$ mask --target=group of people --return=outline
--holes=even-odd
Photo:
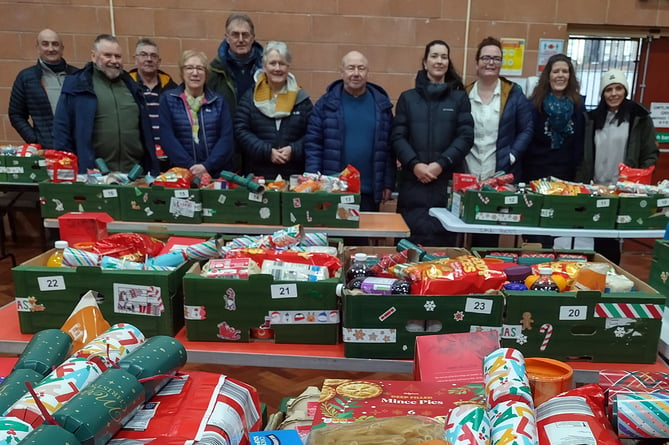
[[[649,113],[643,106],[627,98],[630,92],[625,74],[613,69],[602,76],[599,107],[586,113],[572,61],[562,53],[550,57],[529,99],[517,84],[499,75],[503,59],[501,41],[490,36],[482,40],[476,51],[476,80],[465,86],[452,63],[450,47],[444,40],[433,40],[426,45],[413,88],[401,93],[394,110],[391,99],[382,87],[368,81],[369,63],[364,54],[352,50],[341,58],[340,79],[331,83],[315,105],[290,70],[292,57],[286,42],[270,41],[264,47],[256,41],[253,22],[246,14],[233,13],[226,22],[226,35],[211,63],[203,51],[185,50],[179,59],[180,86],[161,70],[158,44],[147,38],[140,39],[135,46],[136,69],[123,71],[121,46],[115,36],[103,33],[94,40],[90,63],[78,70],[64,61],[62,39],[51,29],[40,31],[37,41],[39,57],[36,65],[20,71],[12,90],[9,107],[10,122],[26,142],[77,153],[80,173],[95,167],[95,158],[102,158],[112,170],[127,171],[139,163],[147,173],[158,174],[157,146],[165,152],[170,166],[186,167],[197,177],[206,174],[216,177],[224,169],[271,178],[308,172],[337,175],[349,164],[359,170],[361,178],[361,211],[376,211],[397,187],[398,209],[411,229],[411,241],[426,245],[455,245],[455,237],[428,213],[430,208],[446,206],[448,185],[454,172],[468,172],[483,180],[501,171],[513,173],[518,183],[551,176],[562,179],[607,184],[616,182],[619,162],[635,168],[646,168],[656,163],[659,153]]]

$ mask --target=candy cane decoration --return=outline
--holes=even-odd
[[[540,351],[544,351],[546,348],[551,338],[553,331],[553,327],[550,323],[546,323],[541,326],[539,332],[542,334],[546,333],[543,341],[540,347]]]

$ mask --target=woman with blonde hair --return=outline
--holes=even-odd
[[[203,52],[192,50],[185,50],[182,55],[179,62],[180,75],[183,82],[178,88],[169,91],[161,96],[159,109],[161,144],[172,166],[188,168],[194,176],[201,177],[207,174],[217,178],[222,170],[229,170],[232,166],[233,142],[233,125],[227,104],[220,95],[207,88],[208,62],[207,56]]]

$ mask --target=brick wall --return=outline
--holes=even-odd
[[[66,60],[80,67],[89,60],[92,41],[97,34],[112,31],[112,22],[123,46],[126,69],[132,68],[133,58],[129,57],[139,36],[153,37],[161,47],[163,70],[177,75],[176,62],[181,51],[192,48],[202,50],[213,57],[224,34],[224,21],[231,11],[247,12],[255,21],[257,38],[262,43],[271,40],[285,40],[293,52],[293,71],[301,84],[316,100],[328,84],[339,77],[337,69],[341,56],[350,49],[361,49],[370,59],[371,80],[384,86],[394,100],[404,90],[412,87],[424,46],[428,41],[438,38],[450,43],[453,63],[462,74],[467,45],[467,79],[472,79],[474,50],[479,41],[487,35],[527,39],[523,75],[533,75],[536,68],[537,49],[539,38],[567,39],[569,25],[608,26],[623,34],[626,29],[669,28],[669,0],[324,0],[45,0],[0,1],[0,110],[0,144],[19,143],[20,139],[11,126],[6,113],[11,86],[17,72],[36,61],[35,37],[38,31],[46,27],[57,30],[64,39]],[[467,37],[468,2],[471,6]]]

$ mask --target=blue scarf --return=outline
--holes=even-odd
[[[574,108],[574,104],[566,97],[558,98],[553,93],[549,93],[543,101],[543,108],[547,116],[544,127],[544,133],[551,138],[551,149],[557,149],[561,148],[564,141],[567,136],[574,134],[574,125],[572,120],[572,116]]]

